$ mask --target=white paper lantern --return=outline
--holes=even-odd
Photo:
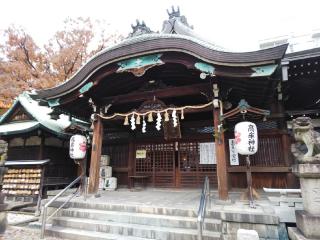
[[[244,155],[251,155],[256,153],[258,149],[258,141],[257,128],[255,124],[251,122],[244,121],[237,124],[236,123],[235,130],[234,129],[235,136],[236,148],[239,154]]]
[[[86,154],[87,142],[86,137],[81,135],[73,135],[70,140],[70,145],[69,152],[70,158],[75,159],[84,159]]]

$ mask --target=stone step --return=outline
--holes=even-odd
[[[196,229],[190,229],[167,227],[162,227],[147,225],[134,224],[113,222],[109,222],[98,220],[77,218],[65,217],[60,217],[53,219],[53,226],[58,226],[66,228],[79,229],[87,231],[94,231],[107,233],[125,236],[130,236],[150,239],[177,240],[196,240],[198,232]],[[204,231],[203,234],[203,240],[216,240],[220,239],[220,232]]]
[[[71,208],[62,210],[60,214],[61,216],[78,218],[82,218],[100,220],[111,222],[128,223],[147,225],[159,226],[164,227],[185,228],[192,229],[197,229],[197,218],[193,217],[174,216],[164,215],[160,215],[145,213],[121,212],[100,210],[92,209],[88,209]],[[211,219],[206,218],[205,222],[204,229],[212,231],[221,231],[222,227],[221,220]]]
[[[146,238],[133,237],[129,236],[123,236],[119,235],[100,232],[92,231],[88,231],[80,229],[76,229],[68,228],[57,226],[51,226],[46,229],[46,236],[52,236],[64,239],[77,240],[150,240]]]
[[[163,207],[146,206],[138,205],[130,205],[116,204],[98,203],[94,203],[87,201],[88,202],[72,201],[68,203],[67,203],[65,207],[66,208],[94,209],[109,211],[125,212],[146,213],[162,215],[180,216],[191,217],[197,217],[197,209],[183,209]],[[51,207],[55,207],[57,208],[61,206],[64,202],[65,201],[56,201],[52,203]]]

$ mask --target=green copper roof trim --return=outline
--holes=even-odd
[[[19,102],[18,98],[16,98],[13,103],[11,107],[2,115],[1,114],[0,120],[0,124],[4,122],[10,114],[12,114],[16,108],[18,106]]]
[[[238,102],[238,106],[241,111],[246,111],[249,107],[250,109],[250,106],[246,100],[245,99],[241,99],[239,103]]]
[[[86,92],[93,86],[93,82],[88,82],[90,83],[86,83],[84,86],[83,85],[79,91],[81,94],[85,93]]]
[[[242,111],[246,111],[250,108],[254,108],[253,107],[249,105],[247,101],[245,99],[241,99],[238,105],[238,106],[241,112]],[[261,114],[264,115],[270,115],[270,111],[269,110],[259,109],[260,112],[261,110]],[[257,109],[256,107],[255,109]]]
[[[269,76],[273,74],[276,69],[278,65],[276,64],[272,64],[274,65],[269,65],[256,67],[252,67],[250,68],[254,71],[251,75],[251,77],[258,77]]]
[[[208,74],[213,75],[215,71],[215,69],[212,65],[202,62],[196,62],[198,63],[194,63],[196,64],[194,65],[196,69],[200,70],[200,71]]]
[[[52,99],[48,100],[48,103],[49,107],[53,107],[58,106],[60,105],[59,100],[60,102],[60,98],[56,98],[58,99]]]
[[[137,57],[122,61],[118,62],[119,67],[117,71],[118,72],[127,71],[131,69],[137,69],[149,66],[165,64],[164,63],[161,59],[162,54],[151,54],[153,55],[148,55]]]

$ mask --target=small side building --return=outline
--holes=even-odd
[[[45,169],[44,178],[44,185],[45,189],[51,189],[60,188],[68,184],[76,178],[78,171],[74,162],[69,156],[69,140],[72,133],[87,130],[88,126],[85,122],[65,114],[54,117],[52,108],[45,106],[41,106],[41,102],[33,100],[26,92],[18,96],[11,108],[0,118],[0,138],[8,142],[8,157],[7,161],[28,160],[40,161],[46,159],[51,159]]]

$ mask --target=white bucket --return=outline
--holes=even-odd
[[[100,165],[103,166],[109,166],[110,164],[110,156],[108,155],[101,155]]]
[[[105,181],[107,179],[103,178],[99,178],[99,188],[98,186],[99,190],[103,190],[104,189]]]
[[[100,172],[99,177],[102,178],[108,178],[112,177],[112,167],[108,166],[103,166],[101,167],[100,168]]]
[[[105,189],[108,190],[115,190],[117,187],[117,178],[113,177],[109,177],[111,178],[106,178],[105,181]]]

